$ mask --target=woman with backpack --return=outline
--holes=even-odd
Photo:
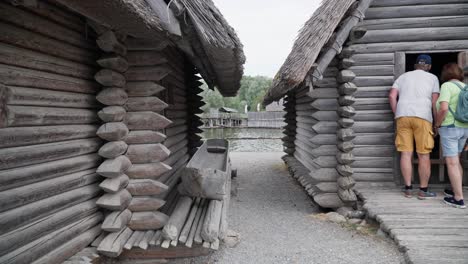
[[[446,191],[447,197],[443,198],[445,203],[457,208],[466,208],[463,198],[462,180],[463,176],[463,169],[461,165],[459,157],[465,146],[468,136],[468,110],[467,106],[468,87],[463,81],[463,71],[456,63],[452,63],[444,65],[441,78],[444,82],[440,91],[440,96],[436,104],[437,110],[436,120],[434,124],[434,129],[437,129],[440,135],[443,154],[446,164],[453,192]]]

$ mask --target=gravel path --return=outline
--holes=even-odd
[[[285,166],[281,159],[282,153],[247,153],[233,152],[231,156],[233,167],[238,169],[238,176],[236,180],[238,189],[237,195],[232,197],[229,219],[230,229],[241,234],[241,241],[235,248],[228,248],[224,246],[218,251],[209,256],[191,259],[179,260],[172,262],[180,264],[197,263],[237,263],[328,263],[400,263],[402,258],[396,247],[392,243],[377,237],[364,236],[343,228],[339,225],[314,218],[309,215],[319,212],[309,198],[298,184],[289,176]]]

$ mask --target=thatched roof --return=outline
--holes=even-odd
[[[134,37],[159,41],[167,41],[168,39],[186,53],[200,72],[202,76],[210,87],[216,86],[223,96],[235,96],[240,87],[240,83],[243,73],[243,65],[245,61],[243,47],[234,30],[227,22],[211,0],[54,0],[59,3],[85,16],[96,23]]]
[[[179,19],[182,27],[184,26],[196,31],[196,39],[191,39],[192,43],[198,41],[198,45],[192,45],[195,52],[200,57],[204,57],[208,61],[210,65],[206,65],[206,60],[204,70],[208,76],[203,76],[209,85],[216,86],[223,96],[235,96],[240,86],[240,81],[243,74],[243,65],[245,62],[245,57],[243,51],[243,47],[234,30],[227,22],[211,0],[174,0],[184,6],[184,16],[178,15],[184,19]]]
[[[357,0],[323,0],[322,4],[314,13],[301,30],[294,44],[291,52],[275,77],[272,85],[264,99],[264,104],[266,105],[281,98],[289,91],[300,85],[304,80],[316,61],[322,49],[329,41],[342,20],[352,5]]]

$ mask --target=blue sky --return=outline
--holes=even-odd
[[[279,69],[289,53],[299,30],[319,5],[322,0],[291,0],[287,1],[281,0],[213,0],[231,26],[235,28],[238,35],[244,45],[244,51],[247,57],[245,68],[245,75],[260,75],[273,77]]]

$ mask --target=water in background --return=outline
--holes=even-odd
[[[230,144],[230,151],[235,152],[282,152],[283,150],[281,139],[284,135],[281,129],[255,128],[205,128],[202,135],[204,139],[219,138],[227,139]]]

